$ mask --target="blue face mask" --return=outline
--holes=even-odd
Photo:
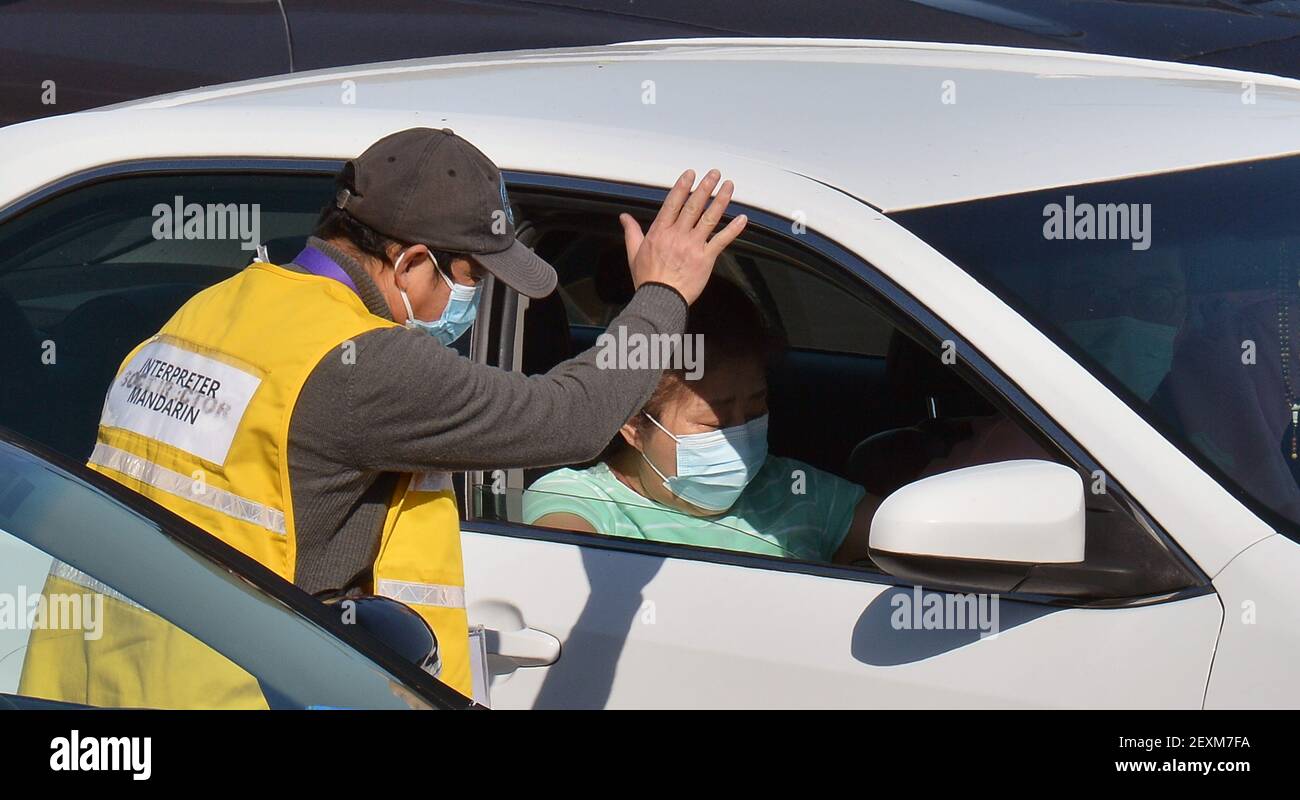
[[[406,327],[421,330],[432,336],[444,345],[449,346],[462,336],[474,324],[482,286],[467,286],[454,282],[443,273],[435,261],[434,269],[449,287],[451,294],[447,304],[438,320],[429,322],[416,319],[406,292],[399,288],[399,292],[406,309],[407,315]],[[404,252],[395,264],[395,268],[405,256]]]
[[[666,489],[676,496],[705,511],[722,512],[732,507],[766,461],[768,451],[767,442],[768,415],[763,415],[741,425],[698,434],[675,435],[647,413],[646,417],[676,442],[676,475],[668,478],[641,452],[642,457],[662,480]]]

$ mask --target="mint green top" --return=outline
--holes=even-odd
[[[562,469],[549,473],[534,483],[523,495],[523,520],[530,525],[548,513],[569,513],[585,519],[599,533],[656,541],[692,545],[817,561],[830,561],[848,534],[856,506],[865,493],[862,487],[793,459],[770,456],[732,508],[718,517],[693,517],[642,496],[623,484],[603,462],[584,470]]]

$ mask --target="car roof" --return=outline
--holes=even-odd
[[[565,141],[557,132],[581,128],[584,147],[604,147],[612,155],[635,161],[662,139],[678,151],[733,155],[817,180],[887,212],[993,196],[1300,152],[1300,80],[1216,68],[1091,54],[968,45],[824,39],[696,39],[444,57],[323,70],[199,89],[116,106],[121,113],[175,109],[224,113],[231,119],[253,116],[271,125],[277,117],[310,112],[315,125],[359,115],[422,114],[423,124],[458,126],[458,120],[508,119],[509,137],[490,136],[495,148],[487,153],[504,166],[513,166],[506,140]]]

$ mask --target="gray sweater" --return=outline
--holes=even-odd
[[[400,473],[548,466],[592,460],[649,397],[661,377],[657,369],[598,369],[595,348],[562,363],[544,375],[526,376],[471,362],[424,333],[399,327],[374,330],[356,337],[354,358],[344,358],[340,348],[318,362],[302,389],[289,428],[288,459],[297,548],[295,583],[308,592],[347,586],[369,571],[377,552],[385,512]],[[627,328],[627,333],[682,333],[688,309],[680,294],[665,285],[643,285],[609,329]],[[335,260],[353,280],[366,307],[381,318],[394,318],[378,288],[360,264],[337,248],[313,236],[309,243]]]

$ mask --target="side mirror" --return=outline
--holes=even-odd
[[[383,596],[356,594],[338,594],[320,598],[329,607],[336,611],[344,624],[355,625],[431,675],[437,677],[441,669],[438,643],[434,632],[419,614],[404,604]]]
[[[1009,592],[1022,582],[1035,564],[1081,563],[1085,550],[1085,514],[1083,480],[1075,470],[1060,464],[1039,460],[1018,460],[968,467],[921,479],[899,489],[885,499],[872,520],[869,549],[872,560],[888,573],[918,585],[970,591]]]

